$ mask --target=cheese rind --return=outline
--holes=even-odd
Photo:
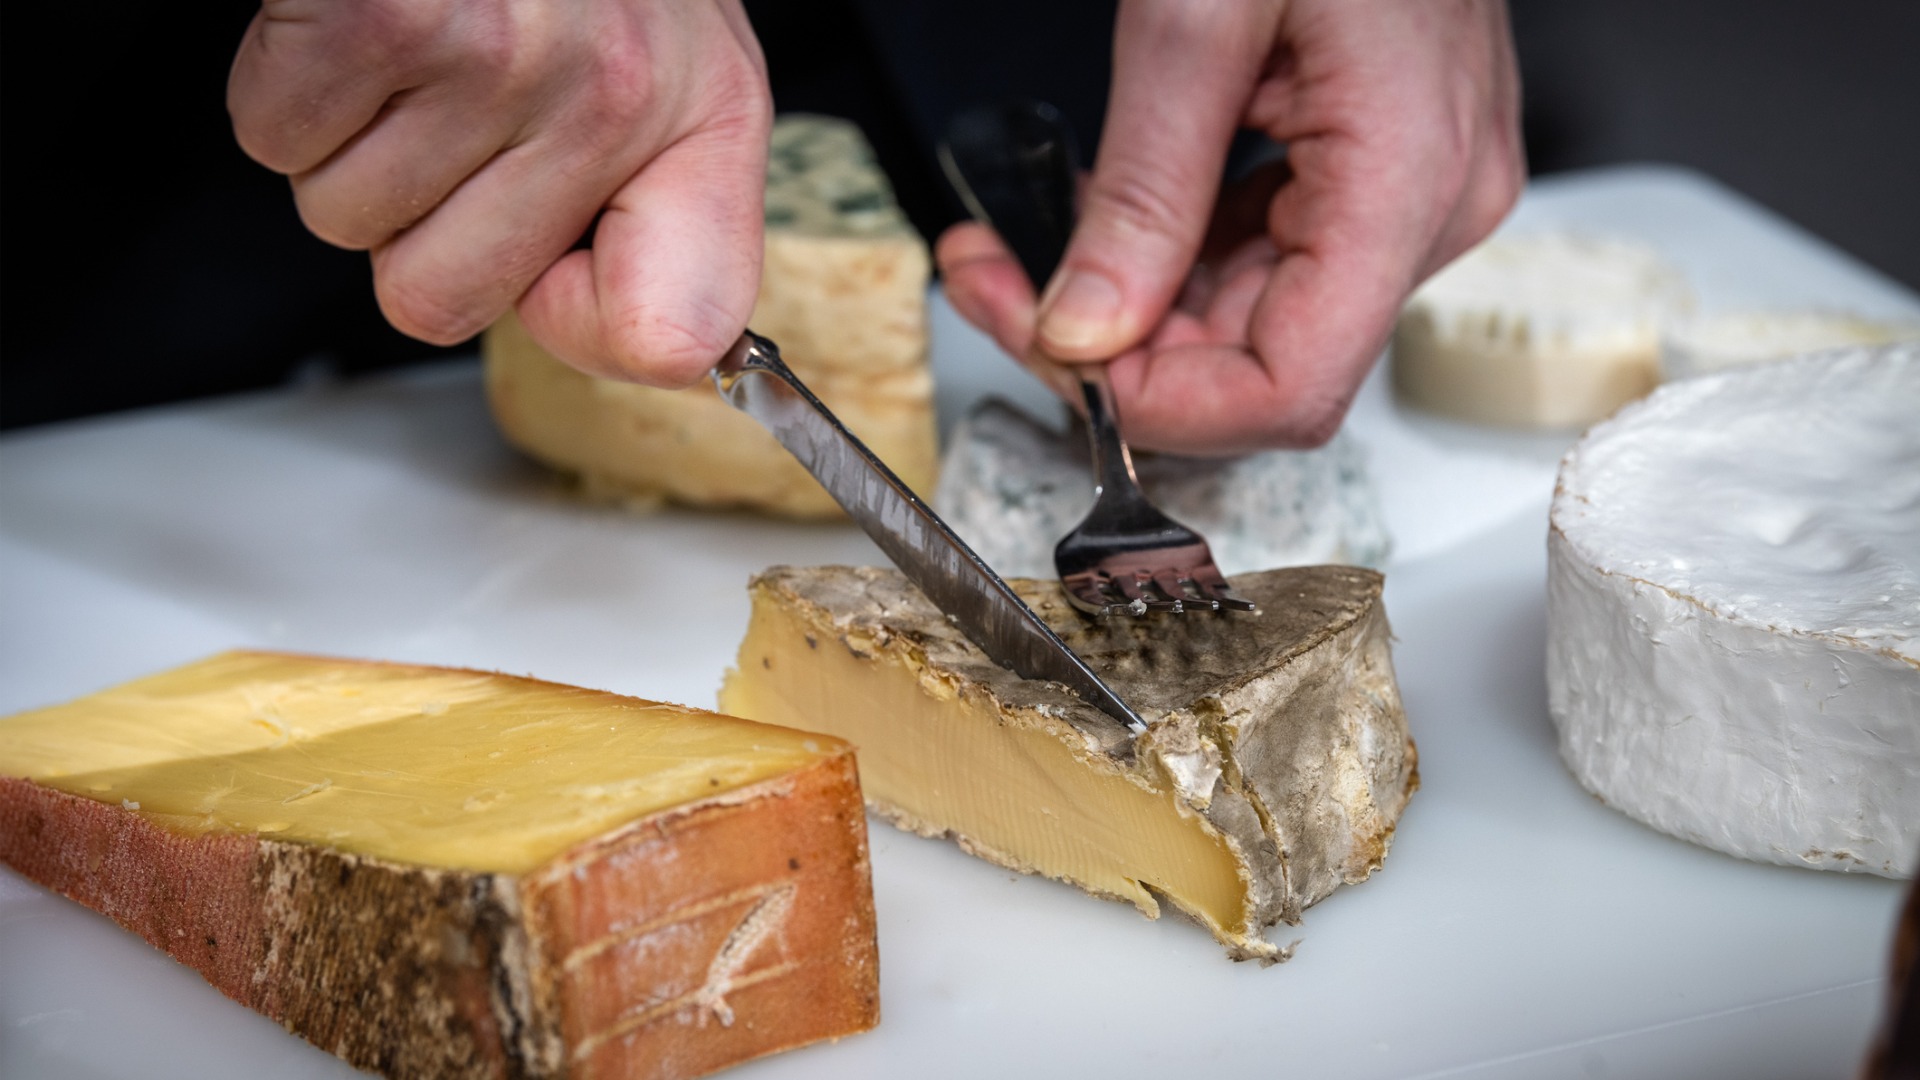
[[[1198,459],[1159,454],[1136,454],[1134,460],[1143,491],[1171,516],[1206,536],[1217,564],[1228,574],[1278,567],[1337,563],[1379,567],[1391,546],[1361,449],[1342,433],[1324,448],[1307,451],[1270,451],[1230,459]],[[988,398],[953,430],[934,500],[935,509],[979,555],[1003,574],[1036,577],[1052,574],[1052,548],[1093,506],[1093,481],[1082,441],[1049,428],[1007,403]]]
[[[1725,312],[1668,326],[1661,341],[1662,378],[1673,380],[1815,352],[1904,341],[1920,341],[1920,322],[1872,319],[1837,310]]]
[[[1261,615],[1091,623],[1069,607],[1056,583],[1015,580],[1014,588],[1150,722],[1137,741],[1120,724],[1056,685],[1020,679],[991,662],[898,574],[888,569],[774,568],[754,579],[754,617],[720,699],[727,710],[771,721],[812,724],[860,746],[863,786],[876,811],[921,835],[952,836],[968,851],[1014,869],[1054,877],[1156,914],[1163,899],[1207,927],[1235,959],[1284,959],[1263,930],[1379,867],[1416,778],[1415,756],[1393,678],[1378,574],[1355,567],[1310,567],[1242,575],[1233,586],[1263,607]]]
[[[693,1076],[780,1049],[864,1030],[877,1019],[876,960],[864,825],[851,751],[839,741],[610,695],[480,673],[257,654],[231,654],[105,693],[92,725],[87,700],[0,721],[0,858],[24,874],[109,916],[200,972],[221,991],[357,1065],[393,1076]],[[294,839],[327,819],[294,812],[331,801],[351,834],[332,844]],[[168,804],[217,773],[225,790],[207,814]],[[247,749],[262,698],[279,701],[283,732]],[[388,822],[384,833],[364,836],[351,799],[370,798]],[[521,740],[499,723],[483,738],[465,718],[508,715],[523,705]],[[622,790],[578,791],[582,768],[605,774]],[[499,748],[527,760],[458,775]],[[399,737],[423,721],[442,722],[437,744]],[[74,768],[93,746],[117,764],[106,771]],[[317,764],[340,781],[316,791],[300,772]],[[500,833],[504,855],[447,835],[485,836]],[[110,729],[134,735],[131,754],[95,738]],[[484,783],[497,792],[484,806],[461,806]],[[552,722],[559,715],[579,720],[575,738]],[[697,758],[714,767],[695,777],[683,766]],[[595,815],[608,802],[619,806],[611,821]],[[258,821],[255,811],[297,820]]]
[[[1498,235],[1448,265],[1413,294],[1402,312],[1393,337],[1391,368],[1395,388],[1406,401],[1439,414],[1478,423],[1529,428],[1568,428],[1589,424],[1652,389],[1659,381],[1659,337],[1662,325],[1692,308],[1693,297],[1679,271],[1646,246],[1619,239],[1572,233]]]
[[[1911,876],[1920,840],[1920,600],[1920,363],[1920,346],[1813,356],[1676,383],[1590,432],[1562,463],[1549,540],[1548,698],[1565,760],[1582,783],[1609,804],[1660,830],[1742,857],[1799,866]]]
[[[779,117],[773,128],[766,206],[767,228],[761,287],[749,325],[781,346],[782,357],[839,418],[916,491],[931,492],[938,471],[925,303],[931,264],[925,245],[908,224],[856,127],[842,120],[799,115]],[[511,312],[483,337],[487,392],[497,423],[509,441],[536,458],[580,478],[586,493],[643,506],[665,501],[699,507],[741,507],[797,518],[836,518],[842,511],[811,476],[759,425],[730,406],[705,381],[687,390],[666,390],[590,377],[558,361],[536,344]]]

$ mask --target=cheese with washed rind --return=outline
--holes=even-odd
[[[72,702],[0,720],[0,859],[32,878],[108,915],[206,976],[219,990],[355,1064],[394,1076],[692,1076],[787,1047],[864,1030],[877,1020],[876,954],[864,825],[851,750],[838,740],[683,708],[489,673],[232,652]]]
[[[1416,779],[1415,755],[1394,681],[1378,574],[1358,567],[1312,567],[1270,571],[1233,578],[1235,591],[1261,604],[1262,613],[1089,622],[1067,604],[1056,583],[1014,580],[1013,587],[1149,722],[1149,731],[1135,740],[1125,727],[1055,684],[1020,679],[990,661],[897,573],[889,569],[773,568],[752,583],[754,615],[720,702],[731,713],[832,732],[859,747],[863,789],[875,810],[914,833],[952,837],[967,851],[1013,869],[1053,877],[1157,915],[1163,900],[1205,926],[1236,959],[1282,959],[1287,952],[1264,938],[1264,929],[1379,868]]]

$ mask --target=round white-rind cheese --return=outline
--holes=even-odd
[[[1412,295],[1397,321],[1390,361],[1394,386],[1404,400],[1442,415],[1483,424],[1549,429],[1577,427],[1599,419],[1658,384],[1661,327],[1691,309],[1694,297],[1681,272],[1652,248],[1631,240],[1570,232],[1541,232],[1498,235],[1449,264]]]
[[[1909,878],[1920,853],[1920,344],[1819,355],[1675,383],[1592,429],[1562,461],[1549,530],[1547,681],[1563,758],[1582,784],[1608,804],[1664,832],[1748,859]]]
[[[1845,312],[1816,310],[1724,312],[1678,323],[1665,329],[1661,345],[1662,376],[1667,381],[1819,351],[1920,340],[1920,322],[1870,318]]]

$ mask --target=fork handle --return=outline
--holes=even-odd
[[[1097,483],[1096,500],[1110,492],[1123,491],[1138,484],[1130,450],[1119,432],[1118,419],[1106,364],[1076,364],[1087,421],[1089,441]]]
[[[1064,255],[1074,225],[1078,177],[1077,151],[1072,133],[1055,107],[1044,103],[1026,101],[966,110],[952,118],[939,152],[942,168],[974,218],[992,226],[1014,253],[1038,293],[1052,277]],[[1079,379],[1099,495],[1138,484],[1130,452],[1119,432],[1119,420],[1105,363],[1078,363],[1071,365]]]
[[[953,116],[938,151],[943,170],[972,217],[993,227],[1017,258],[1038,293],[1049,281],[1064,256],[1076,216],[1078,157],[1073,135],[1055,107],[1041,102],[1020,101],[969,109]]]

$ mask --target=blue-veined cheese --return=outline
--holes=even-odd
[[[785,115],[773,127],[766,198],[766,245],[761,287],[749,325],[779,345],[784,359],[841,420],[916,490],[930,490],[938,467],[926,315],[930,260],[925,244],[908,223],[857,127],[841,119]],[[730,407],[705,382],[686,390],[666,390],[586,376],[545,353],[510,312],[483,339],[489,399],[503,434],[523,451],[580,479],[587,493],[645,506],[664,500],[692,506],[743,507],[793,517],[838,517],[838,506],[759,424]]]
[[[1232,459],[1200,459],[1136,452],[1136,469],[1146,494],[1172,517],[1204,535],[1222,572],[1235,573],[1287,566],[1339,563],[1380,567],[1391,547],[1361,448],[1343,433],[1323,448],[1306,451],[1267,451]],[[1002,575],[1051,576],[1054,545],[1085,517],[1095,498],[1084,438],[1055,431],[1002,401],[989,399],[955,427],[933,505],[963,539]]]

